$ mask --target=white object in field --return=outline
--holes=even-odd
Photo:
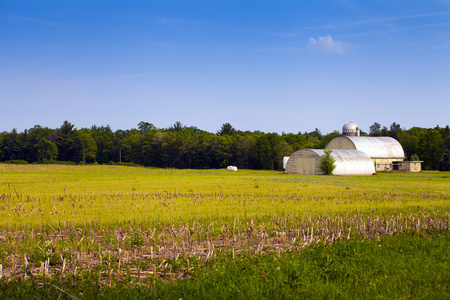
[[[228,165],[227,170],[232,171],[236,171],[239,169],[235,166],[229,166]]]
[[[283,170],[285,170],[287,162],[288,162],[289,158],[289,156],[284,156],[283,159]]]

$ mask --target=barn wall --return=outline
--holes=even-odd
[[[398,162],[398,169],[399,171],[414,172],[421,172],[421,161],[404,161],[402,162]]]
[[[321,159],[317,153],[304,149],[296,152],[290,156],[288,161],[286,165],[285,172],[289,174],[308,175],[319,175],[324,173],[320,169]]]
[[[352,141],[344,136],[339,136],[334,138],[326,145],[325,149],[341,149],[352,150],[356,150],[356,148]]]
[[[382,159],[376,158],[378,159],[372,159],[372,160],[374,164],[376,172],[377,171],[392,171],[393,169],[393,162],[399,162],[403,160],[399,159]]]
[[[411,161],[410,164],[410,169],[407,171],[412,172],[421,172],[421,161]]]

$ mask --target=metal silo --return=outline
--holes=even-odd
[[[360,130],[358,124],[355,123],[350,121],[350,122],[345,123],[342,129],[342,132],[344,136],[360,136]]]

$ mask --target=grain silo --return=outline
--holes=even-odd
[[[325,148],[325,149],[336,150],[359,150],[365,152],[372,160],[375,167],[376,171],[388,171],[392,170],[393,162],[404,160],[404,153],[402,147],[398,141],[390,137],[372,137],[350,136],[337,136],[329,141]]]
[[[342,131],[343,135],[348,136],[360,136],[360,131],[359,126],[355,123],[350,121],[350,122],[345,123],[342,129]]]
[[[332,150],[331,155],[335,160],[335,165],[336,167],[333,172],[334,175],[370,175],[376,172],[375,171],[373,163],[368,155],[361,151],[355,150]],[[320,175],[324,173],[320,168],[322,161],[322,157],[324,154],[324,149],[303,149],[297,151],[290,156],[285,168],[285,172],[289,174],[310,175]]]

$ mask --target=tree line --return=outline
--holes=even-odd
[[[52,163],[87,163],[110,164],[119,163],[158,167],[203,169],[210,168],[223,168],[229,165],[235,165],[240,168],[253,169],[282,170],[283,156],[288,156],[298,150],[306,148],[321,149],[334,137],[341,134],[337,131],[323,135],[317,127],[313,132],[295,133],[266,133],[259,131],[238,131],[229,123],[223,124],[218,132],[214,133],[201,130],[194,126],[190,127],[178,122],[168,128],[157,128],[152,124],[144,121],[139,123],[137,128],[113,131],[110,126],[95,126],[78,129],[68,121],[64,121],[60,128],[54,129],[37,125],[30,129],[19,132],[15,129],[10,132],[0,132],[0,161],[5,162]],[[438,169],[445,150],[450,149],[450,129],[448,125],[444,128],[438,126],[430,129],[416,127],[406,130],[394,122],[389,128],[375,122],[369,129],[369,133],[362,132],[361,135],[378,136],[390,136],[398,140],[403,147],[407,159],[422,160],[424,169]]]

